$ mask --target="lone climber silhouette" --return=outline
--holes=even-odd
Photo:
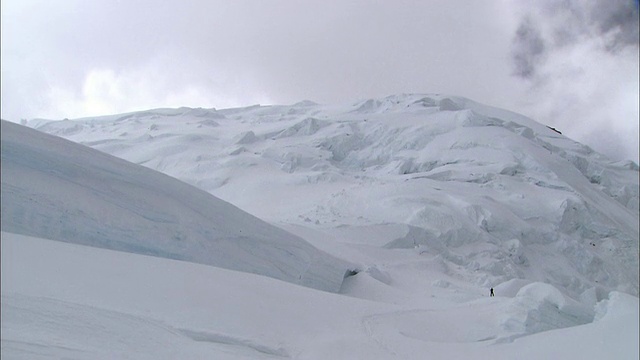
[[[494,290],[492,287],[490,290],[490,297],[494,297]]]

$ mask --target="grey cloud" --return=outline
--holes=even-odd
[[[639,13],[637,2],[629,0],[567,0],[561,1],[549,0],[537,2],[521,2],[528,11],[521,18],[517,30],[513,36],[512,51],[512,60],[515,70],[514,75],[525,78],[529,78],[537,73],[537,65],[543,65],[543,51],[553,52],[560,49],[586,41],[595,37],[600,39],[604,46],[601,50],[614,53],[629,46],[639,47],[640,33]]]
[[[488,85],[497,81],[513,82],[503,69],[508,66],[508,60],[502,56],[510,35],[502,31],[508,22],[499,3],[434,0],[429,2],[309,1],[278,0],[269,2],[255,1],[190,0],[186,1],[79,1],[55,4],[42,0],[10,0],[3,3],[2,19],[12,35],[8,42],[3,41],[3,71],[16,72],[15,80],[32,75],[32,69],[42,69],[44,81],[53,88],[64,88],[82,100],[82,86],[92,70],[110,70],[119,78],[132,78],[129,74],[152,73],[155,84],[151,95],[174,92],[184,88],[196,88],[212,99],[205,107],[219,107],[218,96],[239,99],[234,105],[253,104],[258,93],[274,103],[292,103],[306,98],[321,102],[334,102],[401,92],[447,92],[484,100]],[[8,102],[3,115],[13,108],[20,117],[43,116],[46,109],[18,110]],[[7,93],[25,85],[17,81],[7,85]],[[31,3],[29,16],[21,9],[11,10]],[[489,28],[486,19],[496,16]],[[24,66],[25,59],[31,64],[27,70]],[[148,72],[149,66],[161,70]]]
[[[528,88],[525,97],[529,103],[519,107],[537,120],[563,129],[565,135],[585,143],[615,159],[629,159],[638,160],[638,111],[636,99],[638,95],[638,73],[639,23],[638,2],[633,0],[540,0],[534,1],[514,0],[512,4],[516,22],[511,31],[511,56],[512,78]]]
[[[512,57],[514,69],[514,75],[524,78],[531,78],[536,75],[538,65],[543,62],[545,50],[545,43],[537,26],[529,17],[525,17],[518,28],[514,38],[512,52]]]
[[[623,47],[630,46],[638,46],[640,37],[639,28],[639,15],[637,2],[628,0],[599,0],[592,9],[590,18],[593,22],[597,30],[603,35],[612,34],[607,43],[607,50],[618,50]]]

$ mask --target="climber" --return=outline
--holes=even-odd
[[[494,290],[492,287],[490,290],[490,297],[494,297]]]

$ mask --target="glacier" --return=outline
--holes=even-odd
[[[518,278],[549,282],[576,297],[589,289],[618,290],[638,296],[638,165],[632,162],[615,162],[550,128],[524,116],[459,97],[436,94],[403,94],[339,105],[322,105],[307,101],[288,106],[255,106],[233,109],[160,109],[126,114],[62,121],[33,120],[27,124],[41,131],[57,135],[181,179],[227,201],[256,216],[280,226],[301,225],[327,233],[345,232],[344,236],[360,237],[374,229],[388,228],[386,237],[375,243],[389,248],[422,246],[421,251],[443,256],[466,267],[459,275],[485,287]],[[554,266],[547,266],[547,258],[555,258]]]
[[[453,359],[638,358],[638,165],[632,162],[616,162],[525,116],[453,96],[438,94],[403,94],[330,106],[307,101],[289,105],[254,106],[234,109],[160,109],[71,120],[30,119],[23,126],[2,122],[2,292],[1,353],[8,358],[104,358],[335,359],[444,358]]]

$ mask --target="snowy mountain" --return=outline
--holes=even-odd
[[[331,257],[315,248],[302,239],[268,224],[205,192],[162,174],[86,147],[15,124],[2,121],[2,231],[141,254],[145,254],[217,266],[264,275],[329,291],[339,291],[344,275],[350,271],[347,263]]]
[[[632,162],[616,163],[549,128],[523,116],[461,98],[439,95],[400,95],[341,105],[321,105],[306,101],[289,106],[257,106],[235,109],[162,109],[74,120],[30,120],[23,126],[2,122],[2,286],[1,349],[3,358],[268,359],[515,359],[637,359],[639,346],[638,257],[638,166]],[[93,149],[42,133],[50,133]]]
[[[305,236],[310,230],[352,242],[388,248],[420,248],[421,252],[442,257],[444,263],[461,277],[486,287],[516,278],[548,282],[575,297],[592,288],[601,293],[616,289],[638,296],[638,166],[632,162],[616,163],[547,127],[521,115],[479,104],[464,98],[435,95],[401,95],[344,105],[328,106],[306,101],[290,106],[257,106],[235,109],[163,109],[70,121],[32,121],[28,124],[41,131],[63,137],[179,178],[219,197],[263,219]],[[361,261],[362,268],[375,265]],[[315,244],[322,248],[322,239]]]

